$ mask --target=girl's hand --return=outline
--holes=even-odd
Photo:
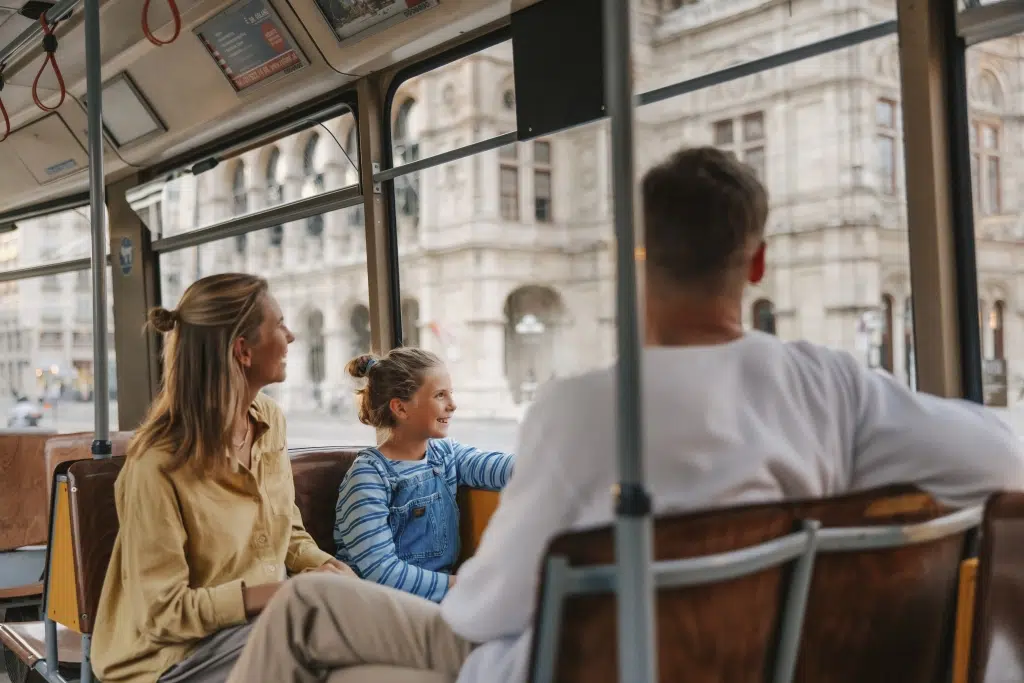
[[[349,566],[335,558],[331,558],[324,564],[311,571],[318,572],[323,572],[356,577],[355,573]]]

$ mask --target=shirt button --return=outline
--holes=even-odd
[[[270,564],[266,565],[265,566],[266,570],[268,573],[272,573],[276,571],[276,565]]]
[[[258,538],[258,542],[262,545],[266,544],[268,539],[266,535],[261,534]]]

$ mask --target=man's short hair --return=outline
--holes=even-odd
[[[744,265],[751,246],[763,238],[768,209],[767,192],[752,170],[730,154],[712,147],[682,149],[648,172],[642,181],[646,259],[647,267],[681,285],[718,288],[728,281],[730,274]]]

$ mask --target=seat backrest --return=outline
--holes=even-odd
[[[295,502],[300,511],[306,529],[323,551],[335,555],[333,530],[339,486],[358,454],[365,447],[334,447],[321,448],[294,449],[289,452],[295,488]]]
[[[873,680],[897,680],[903,683],[936,683],[948,665],[944,645],[951,636],[958,567],[965,548],[965,532],[948,538],[896,549],[817,556],[808,600],[795,681],[840,683]],[[694,683],[746,683],[769,680],[792,564],[721,582],[659,591],[656,609],[660,680]],[[655,561],[692,558],[735,550],[778,538],[798,529],[803,520],[818,519],[824,527],[871,526],[921,522],[949,512],[914,487],[900,486],[826,500],[785,502],[723,509],[657,519],[654,534]],[[615,596],[606,594],[569,597],[563,607],[554,681],[615,681],[618,669]],[[548,557],[560,556],[576,567],[615,562],[612,527],[558,536],[549,546]]]
[[[975,594],[974,622],[968,680],[972,683],[999,683],[1024,680],[1024,492],[1007,492],[992,496],[987,503],[979,552]]]
[[[0,430],[0,515],[0,552],[10,550],[24,546],[45,544],[47,536],[48,498],[50,479],[44,456],[45,442],[54,432],[47,430]]]
[[[92,633],[104,580],[119,528],[114,491],[115,482],[124,464],[125,458],[120,456],[102,460],[90,459],[76,461],[67,469],[74,563],[77,602],[80,612],[78,622],[82,633]]]

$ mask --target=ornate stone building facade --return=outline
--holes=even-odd
[[[913,385],[912,299],[909,271],[898,57],[895,35],[708,87],[695,82],[689,92],[637,110],[639,170],[681,145],[712,144],[728,149],[755,169],[772,194],[768,232],[770,273],[745,301],[746,323],[788,339],[803,338],[841,348]],[[426,346],[448,358],[464,415],[513,416],[542,382],[614,360],[614,271],[607,127],[599,121],[543,139],[478,154],[396,180],[403,324],[406,343]],[[351,355],[368,349],[370,336],[363,215],[355,208],[162,257],[164,303],[172,304],[195,277],[233,268],[267,275],[299,339],[293,347],[289,381],[277,391],[286,408],[344,407],[351,388],[342,369]],[[1010,405],[1021,386],[1024,242],[1019,183],[1024,42],[1012,38],[972,48],[969,61],[977,243],[985,357],[996,404],[1007,400],[996,390],[1000,375],[1008,376]],[[763,0],[637,2],[637,90],[646,92],[894,18],[891,4],[871,1]],[[356,183],[356,146],[352,116],[345,116],[200,175],[173,179],[156,198],[162,234],[170,234],[303,196]],[[513,131],[517,125],[510,42],[421,76],[400,87],[393,108],[392,133],[396,163],[405,163]]]

